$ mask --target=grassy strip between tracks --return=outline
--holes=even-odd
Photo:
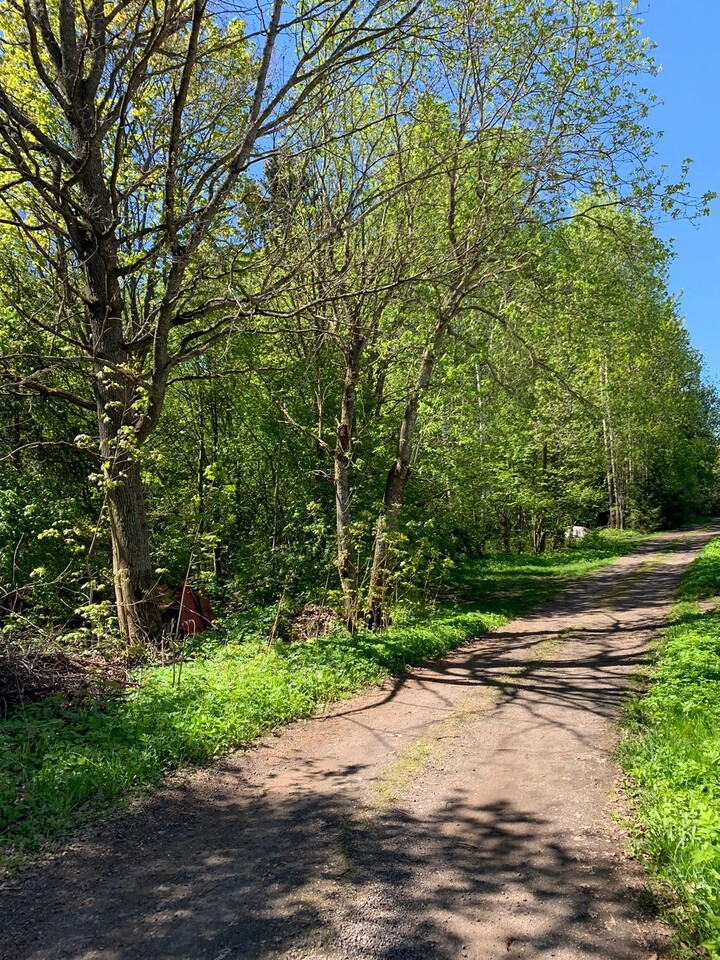
[[[423,616],[398,613],[394,625],[379,634],[362,632],[352,638],[340,629],[311,643],[266,643],[273,610],[257,611],[228,619],[221,629],[202,635],[193,654],[182,666],[144,668],[137,688],[121,699],[70,706],[53,700],[17,709],[0,723],[0,866],[10,867],[117,804],[147,791],[167,772],[208,761],[294,719],[309,716],[321,705],[379,683],[413,665],[433,658],[533,607],[567,582],[600,567],[639,544],[641,536],[609,533],[594,535],[579,545],[542,556],[502,556],[469,562],[457,569],[452,587],[454,600]]]
[[[682,581],[670,625],[658,643],[649,688],[630,703],[627,715],[627,736],[622,749],[623,766],[630,779],[637,821],[636,844],[663,891],[666,916],[677,929],[677,957],[709,957],[720,960],[720,610],[710,604],[720,593],[720,538],[714,538],[698,556]]]

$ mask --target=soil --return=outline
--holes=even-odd
[[[659,536],[633,554],[574,584],[540,609],[403,678],[298,724],[209,770],[186,774],[134,809],[92,829],[66,850],[8,881],[0,892],[0,957],[4,960],[261,960],[438,960],[516,958],[643,960],[668,956],[668,933],[653,915],[653,901],[640,866],[625,855],[624,811],[613,753],[618,736],[615,723],[630,679],[667,614],[677,582],[696,552],[717,529]]]

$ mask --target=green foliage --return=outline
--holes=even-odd
[[[623,764],[635,784],[634,796],[640,828],[638,844],[650,862],[653,873],[673,892],[670,916],[678,928],[682,941],[693,943],[688,956],[706,955],[716,960],[720,957],[720,612],[701,612],[697,602],[717,597],[720,590],[720,538],[712,541],[694,562],[681,585],[671,627],[665,632],[657,652],[657,664],[648,694],[633,704],[629,714],[629,735],[622,752]]]
[[[542,598],[555,584],[605,561],[635,541],[597,537],[560,551],[568,525],[669,527],[718,500],[718,397],[704,385],[666,277],[670,254],[648,222],[658,195],[666,212],[687,187],[654,174],[644,75],[655,68],[633,4],[620,19],[613,3],[530,0],[299,5],[263,43],[232,16],[184,0],[168,20],[164,3],[104,5],[94,20],[74,1],[51,5],[39,31],[29,4],[11,4],[0,47],[0,126],[6,154],[0,182],[6,213],[0,226],[0,644],[116,652],[123,641],[137,650],[160,631],[151,588],[155,578],[203,585],[229,624],[179,668],[152,668],[127,700],[70,710],[58,704],[28,708],[3,725],[1,802],[8,838],[28,846],[91,807],[134,792],[179,765],[203,761],[286,720],[428,657]],[[386,531],[390,570],[382,571],[382,601],[394,606],[395,626],[383,633],[265,649],[270,623],[304,599],[344,606],[350,620],[368,590],[376,530]],[[443,592],[472,592],[481,609],[420,619]],[[82,64],[55,55],[53,28],[71,51],[73,11]],[[393,502],[383,502],[391,469],[401,481]]]
[[[72,620],[76,608],[87,600],[88,565],[84,562],[87,546],[94,534],[91,516],[78,496],[47,495],[38,478],[19,480],[15,485],[0,491],[0,596],[6,596],[6,608],[15,611],[15,626],[37,629],[44,625]]]
[[[118,801],[146,790],[167,771],[208,761],[227,750],[249,744],[258,735],[292,719],[310,715],[318,706],[403,672],[409,666],[434,658],[524,611],[570,579],[602,565],[637,544],[637,537],[597,537],[594,543],[540,557],[496,557],[457,569],[452,591],[470,601],[459,609],[450,604],[421,619],[399,610],[396,623],[379,634],[363,631],[352,637],[340,630],[311,642],[267,645],[274,610],[259,609],[232,617],[221,630],[198,636],[189,647],[189,660],[181,665],[148,668],[138,676],[139,687],[124,699],[69,708],[53,700],[20,709],[0,723],[0,841],[10,862],[16,854],[30,851]]]
[[[261,56],[238,19],[184,2],[148,49],[147,70],[131,67],[164,10],[134,2],[106,9],[107,44],[87,36],[98,86],[81,85],[96,116],[94,184],[106,185],[91,203],[77,174],[73,109],[56,88],[48,30],[61,28],[57,4],[39,35],[27,7],[12,8],[0,57],[1,122],[11,149],[1,181],[10,213],[0,229],[0,481],[19,505],[44,513],[46,528],[81,530],[74,545],[20,536],[29,524],[0,503],[0,591],[24,590],[27,614],[98,634],[96,602],[109,603],[112,530],[145,530],[145,521],[107,523],[128,457],[139,461],[143,476],[123,510],[147,500],[148,536],[114,556],[136,554],[145,586],[156,576],[202,583],[226,611],[289,595],[334,600],[338,597],[335,453],[342,422],[348,487],[344,540],[362,601],[386,479],[405,434],[411,478],[404,493],[387,593],[395,601],[433,596],[450,561],[491,548],[547,550],[559,546],[572,522],[651,529],[676,524],[707,504],[716,479],[716,398],[705,388],[665,278],[670,252],[654,235],[648,214],[664,187],[652,168],[651,100],[641,80],[655,66],[634,5],[619,20],[612,4],[424,2],[406,23],[404,3],[346,7],[326,36],[330,5],[303,9],[297,37],[290,17],[268,55],[293,88],[257,96],[263,122],[247,122]],[[83,289],[89,262],[77,243],[88,219],[99,232],[88,248],[108,245],[111,274],[114,357],[96,343]],[[333,38],[353,38],[358,16],[366,18],[358,48],[333,66]],[[296,77],[292,64],[313,35],[319,44]],[[193,9],[200,17],[196,61],[190,62]],[[686,168],[664,198],[684,192]],[[37,590],[31,574],[43,568],[51,574]],[[88,26],[73,0],[79,37]],[[48,478],[64,496],[46,497]],[[411,400],[418,417],[401,422]],[[418,377],[426,354],[435,366]]]

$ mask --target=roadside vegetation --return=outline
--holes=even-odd
[[[447,600],[428,610],[396,608],[396,621],[379,634],[364,629],[352,635],[338,625],[326,636],[303,642],[267,641],[276,613],[271,607],[230,618],[220,629],[198,637],[181,662],[134,671],[137,686],[123,697],[68,704],[57,697],[19,708],[0,724],[0,861],[7,866],[123,800],[140,795],[171,770],[208,761],[233,748],[248,745],[256,736],[291,720],[309,715],[320,705],[401,674],[409,666],[433,658],[529,609],[573,578],[586,574],[635,547],[642,538],[635,534],[605,531],[578,545],[543,555],[498,556],[475,560],[451,572]]]
[[[632,704],[628,713],[628,735],[622,754],[624,769],[630,776],[638,825],[636,845],[667,895],[667,911],[678,932],[678,956],[720,958],[720,609],[720,537],[707,544],[682,581],[670,626],[659,641],[649,690]]]

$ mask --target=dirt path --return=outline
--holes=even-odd
[[[0,891],[0,956],[5,960],[237,960],[244,958],[411,960],[534,958],[638,960],[666,956],[666,933],[641,907],[644,883],[640,870],[623,856],[623,834],[615,823],[617,770],[612,760],[613,725],[627,681],[665,615],[680,575],[712,531],[686,533],[678,550],[664,552],[676,535],[665,535],[571,587],[540,610],[395,683],[336,706],[328,715],[296,725],[212,770],[198,773],[127,814],[97,828],[63,855],[21,875]]]

